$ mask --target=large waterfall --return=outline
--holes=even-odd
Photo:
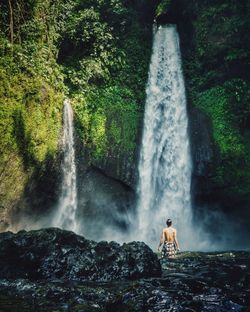
[[[63,130],[63,174],[62,181],[61,194],[59,200],[59,205],[53,220],[53,225],[64,229],[71,230],[77,232],[76,209],[77,211],[77,199],[76,176],[75,154],[74,143],[74,136],[73,117],[73,113],[70,102],[69,100],[65,100],[64,105]]]
[[[182,248],[186,249],[193,248],[195,241],[192,231],[192,215],[190,189],[191,175],[191,162],[189,141],[187,129],[188,125],[184,80],[182,72],[180,51],[178,34],[175,25],[159,26],[155,34],[146,95],[147,94],[144,121],[144,126],[139,166],[138,205],[137,203],[138,219],[138,235],[140,239],[146,242],[155,248],[159,240],[162,228],[166,226],[165,222],[167,218],[171,218],[176,229]]]

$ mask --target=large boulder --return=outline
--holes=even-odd
[[[16,234],[10,232],[0,233],[0,278],[16,279],[17,278],[26,278],[34,280],[45,279],[57,279],[59,278],[71,280],[87,280],[104,281],[122,279],[134,279],[146,277],[156,277],[161,275],[161,267],[156,255],[147,245],[142,242],[133,242],[121,245],[115,242],[96,242],[88,240],[71,232],[54,228],[50,228],[34,231],[21,231]]]

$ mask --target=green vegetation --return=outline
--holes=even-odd
[[[250,158],[249,154],[250,120],[250,84],[249,80],[250,56],[250,39],[248,35],[250,28],[249,1],[236,2],[231,0],[223,1],[200,2],[194,0],[188,2],[184,0],[182,4],[186,10],[183,16],[185,32],[189,34],[189,42],[185,44],[184,51],[185,58],[184,67],[187,78],[187,84],[190,103],[200,109],[210,118],[212,126],[212,134],[216,148],[212,175],[215,188],[221,189],[225,196],[235,196],[250,195]]]
[[[250,192],[250,112],[250,48],[250,39],[249,35],[250,27],[250,4],[249,0],[235,1],[231,0],[211,1],[187,0],[161,0],[156,11],[156,17],[164,13],[167,17],[176,21],[181,35],[182,50],[184,58],[183,63],[186,79],[187,93],[190,106],[194,106],[206,114],[211,122],[211,133],[214,143],[214,157],[211,170],[212,182],[215,191],[225,198],[250,198]]]
[[[0,147],[1,153],[0,165],[2,178],[0,184],[1,192],[0,196],[1,204],[4,208],[14,204],[22,195],[26,184],[34,171],[46,165],[47,161],[55,156],[57,151],[59,132],[61,125],[61,115],[60,111],[62,100],[61,94],[56,92],[40,78],[30,78],[22,74],[12,75],[10,80],[8,71],[2,70],[0,72],[1,86],[0,90],[1,98],[0,123],[1,143]]]
[[[172,1],[173,0],[163,0],[161,1],[160,1],[156,9],[155,16],[156,14],[156,17],[160,16],[162,14],[167,13]]]
[[[133,167],[136,162],[136,144],[140,119],[142,115],[145,94],[144,94],[151,51],[151,44],[153,8],[153,1],[147,1],[147,7],[139,1],[129,4],[125,1],[75,1],[76,6],[72,9],[59,46],[59,61],[63,68],[66,77],[66,81],[75,108],[77,123],[77,131],[82,142],[87,162],[94,164],[110,173],[112,167],[112,175],[128,183],[126,168],[129,163]]]
[[[22,198],[26,186],[32,176],[38,172],[46,172],[48,162],[53,160],[57,156],[59,133],[61,126],[61,115],[64,89],[63,78],[60,67],[56,62],[55,33],[53,26],[47,27],[52,20],[54,12],[49,1],[23,1],[2,1],[0,5],[0,95],[0,132],[1,136],[0,145],[1,158],[0,163],[1,178],[0,183],[0,213],[1,221],[6,220],[6,213]]]
[[[109,157],[120,156],[124,154],[128,157],[128,161],[132,162],[134,159],[134,152],[136,147],[135,143],[138,125],[138,120],[140,115],[137,104],[134,99],[135,98],[130,89],[115,86],[113,87],[109,87],[90,90],[85,97],[77,96],[75,97],[74,102],[75,110],[80,124],[82,128],[81,133],[83,137],[83,142],[85,146],[90,154],[89,156],[93,161],[96,160],[98,161]]]
[[[241,80],[234,80],[223,84],[223,86],[213,87],[199,94],[196,99],[195,105],[211,118],[213,130],[213,138],[217,148],[216,154],[214,184],[227,188],[227,193],[231,190],[239,195],[243,195],[249,193],[250,177],[249,172],[245,169],[250,166],[249,141],[249,133],[245,128],[247,114],[244,113],[250,111],[249,105],[250,101],[250,86]]]
[[[0,147],[1,154],[0,165],[0,215],[15,205],[21,197],[30,178],[38,171],[41,176],[57,158],[62,116],[63,97],[67,96],[71,98],[75,113],[76,128],[80,144],[87,164],[94,164],[128,183],[133,183],[127,176],[128,171],[133,172],[135,164],[139,125],[141,121],[145,97],[144,93],[151,50],[151,43],[153,11],[157,17],[166,12],[175,14],[183,40],[184,69],[186,75],[189,103],[204,112],[211,121],[215,151],[212,172],[214,187],[223,191],[225,196],[233,193],[237,196],[250,195],[250,88],[249,79],[250,39],[248,33],[250,29],[250,5],[248,0],[237,2],[232,0],[216,1],[181,0],[146,1],[110,0],[28,0],[3,0],[0,4],[0,132],[1,136]]]
[[[0,2],[0,96],[1,100],[0,127],[1,138],[0,147],[2,157],[0,161],[1,180],[0,185],[0,219],[4,219],[3,214],[18,203],[32,176],[44,180],[41,175],[45,175],[57,158],[62,117],[62,109],[63,99],[66,95],[71,98],[74,106],[77,132],[88,162],[97,164],[105,170],[111,165],[115,176],[127,182],[125,169],[128,163],[133,166],[135,162],[138,127],[143,109],[145,87],[151,47],[151,24],[154,8],[154,0],[148,0],[143,3],[139,1],[98,0],[90,1],[70,0],[66,1],[38,0],[5,0]]]

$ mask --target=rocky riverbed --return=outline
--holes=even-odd
[[[143,311],[160,311],[164,312],[183,311],[189,312],[196,311],[250,311],[250,252],[197,253],[185,252],[178,255],[176,259],[169,261],[164,260],[159,262],[156,255],[143,243],[135,242],[121,246],[113,242],[109,243],[105,242],[98,243],[87,240],[70,232],[53,229],[48,229],[37,231],[0,234],[0,311],[12,312],[31,311],[112,311],[116,312]]]

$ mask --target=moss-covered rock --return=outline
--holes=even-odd
[[[16,205],[18,201],[22,198],[26,187],[29,180],[36,170],[40,170],[44,167],[48,160],[54,159],[58,152],[59,140],[59,136],[61,125],[61,111],[63,99],[62,94],[56,91],[45,82],[42,78],[36,77],[31,78],[21,74],[9,76],[8,72],[3,69],[0,72],[2,84],[0,92],[1,102],[0,124],[1,142],[1,157],[0,161],[1,175],[0,187],[1,191],[0,198],[3,216],[3,219],[6,219],[5,213]]]
[[[145,89],[151,52],[152,22],[155,3],[149,0],[144,3],[137,1],[127,4],[123,2],[101,2],[96,0],[93,4],[88,2],[77,5],[71,16],[72,21],[64,33],[59,52],[59,61],[63,66],[75,108],[77,131],[85,156],[85,161],[100,168],[109,175],[133,186],[135,179],[137,156],[137,148],[140,135],[140,126],[145,98]],[[85,37],[80,34],[83,26]]]
[[[3,1],[0,5],[1,26],[0,37],[0,130],[0,148],[1,152],[0,167],[1,176],[0,185],[0,227],[6,227],[8,222],[8,216],[13,210],[24,205],[26,194],[31,190],[30,194],[32,198],[28,206],[32,203],[33,209],[37,208],[36,202],[50,202],[52,193],[46,193],[43,183],[48,175],[52,176],[51,171],[55,164],[59,149],[59,139],[62,120],[62,109],[64,93],[60,68],[56,63],[56,55],[52,38],[55,33],[52,29],[51,13],[48,12],[50,1],[25,3]],[[50,181],[51,192],[53,193],[54,182]],[[45,26],[51,23],[50,30]]]
[[[126,183],[131,184],[135,180],[136,164],[136,159],[137,145],[140,121],[142,116],[141,108],[139,107],[134,94],[127,87],[114,86],[92,89],[85,97],[76,95],[73,102],[75,109],[78,127],[77,128],[85,152],[86,160],[103,170],[112,177],[119,179]]]

